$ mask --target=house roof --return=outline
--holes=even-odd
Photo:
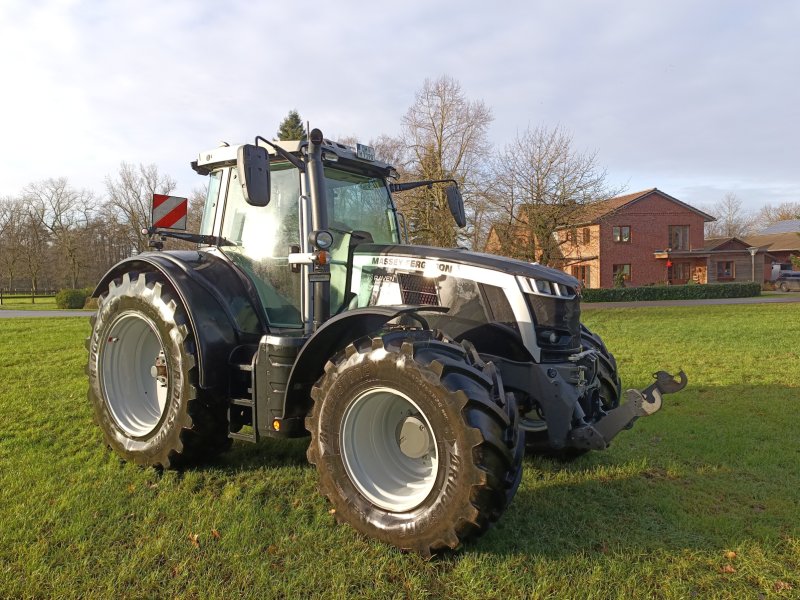
[[[644,190],[593,203],[586,206],[580,219],[581,223],[595,223],[625,207],[629,206],[639,201],[653,193],[656,193],[670,201],[675,203],[702,216],[705,221],[716,221],[714,217],[687,204],[654,187]]]
[[[800,219],[791,219],[789,220],[785,220],[779,221],[761,230],[757,233],[758,235],[765,234],[774,234],[796,232],[800,232]]]
[[[747,237],[746,241],[753,246],[766,247],[770,252],[783,251],[800,251],[800,235],[796,232],[786,232],[788,233],[765,234],[760,234]]]
[[[738,245],[740,250],[745,250],[752,245],[745,240],[734,236],[727,236],[729,237],[711,238],[706,238],[704,241],[704,246],[701,250],[708,252],[716,250],[721,250],[724,246],[729,245],[734,246]]]

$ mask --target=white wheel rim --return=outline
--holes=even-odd
[[[346,409],[341,428],[341,451],[344,464],[349,477],[358,490],[376,506],[394,512],[404,512],[419,506],[429,495],[434,487],[438,471],[438,454],[436,438],[428,420],[417,404],[404,394],[394,389],[381,387],[371,389],[359,395]],[[420,435],[427,436],[427,451],[418,458],[408,457],[401,447],[401,430],[408,421],[421,424],[426,430]]]
[[[102,340],[100,352],[100,369],[106,402],[112,417],[121,430],[132,437],[143,437],[152,432],[160,422],[167,404],[169,379],[166,365],[159,374],[155,363],[160,356],[163,362],[163,348],[154,323],[148,318],[138,312],[124,312],[113,322],[106,339]]]

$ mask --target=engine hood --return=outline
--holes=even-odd
[[[506,257],[458,249],[410,245],[394,245],[360,244],[355,248],[355,254],[385,257],[408,257],[420,260],[431,259],[464,265],[476,266],[490,269],[510,275],[528,277],[550,281],[577,289],[581,286],[579,280],[559,270],[534,263],[530,263]]]

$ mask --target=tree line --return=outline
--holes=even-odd
[[[600,166],[597,152],[576,149],[571,133],[561,126],[528,126],[500,148],[493,148],[488,137],[493,118],[492,110],[482,101],[468,98],[457,80],[446,76],[425,80],[400,122],[399,135],[378,135],[369,140],[379,158],[397,167],[400,181],[453,179],[460,185],[467,210],[467,227],[458,230],[449,213],[443,186],[422,187],[396,194],[395,199],[406,220],[411,243],[447,247],[460,246],[483,251],[491,234],[492,251],[523,260],[553,265],[567,236],[554,236],[555,231],[577,225],[589,204],[607,199],[624,191],[608,184],[606,170]],[[92,286],[114,262],[148,249],[148,238],[141,230],[149,225],[152,194],[170,194],[176,187],[175,181],[152,165],[122,163],[117,174],[106,177],[104,195],[72,187],[65,177],[30,183],[19,194],[0,199],[0,287],[36,289]],[[776,220],[800,217],[800,202],[764,207],[759,214],[748,213],[731,193],[707,210],[720,218],[708,226],[707,235],[745,235]],[[278,127],[276,139],[305,139],[305,127],[297,110],[291,110]],[[198,231],[205,189],[191,193],[188,230]],[[340,137],[337,141],[354,146],[356,138]],[[169,241],[171,248],[183,243]]]
[[[141,230],[149,226],[151,201],[153,193],[170,194],[176,187],[175,181],[169,176],[160,172],[155,165],[134,165],[123,162],[117,174],[105,177],[105,195],[99,196],[90,190],[74,188],[65,177],[48,179],[28,184],[19,194],[0,198],[0,288],[10,291],[21,289],[37,291],[44,289],[80,288],[94,285],[111,266],[122,259],[147,250],[149,238]],[[197,230],[205,191],[200,189],[193,192],[190,198],[190,226]]]
[[[716,221],[706,223],[705,234],[707,238],[732,237],[743,237],[751,235],[779,221],[800,219],[800,202],[785,201],[776,205],[767,204],[756,211],[747,209],[735,193],[729,192],[719,201],[703,209],[716,218]]]

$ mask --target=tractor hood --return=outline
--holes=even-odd
[[[557,269],[500,256],[457,249],[424,246],[361,244],[355,248],[355,256],[371,255],[373,265],[401,268],[409,268],[413,270],[425,270],[425,260],[435,260],[439,269],[449,264],[472,266],[495,271],[508,275],[525,277],[558,283],[577,291],[580,286],[579,280]]]

